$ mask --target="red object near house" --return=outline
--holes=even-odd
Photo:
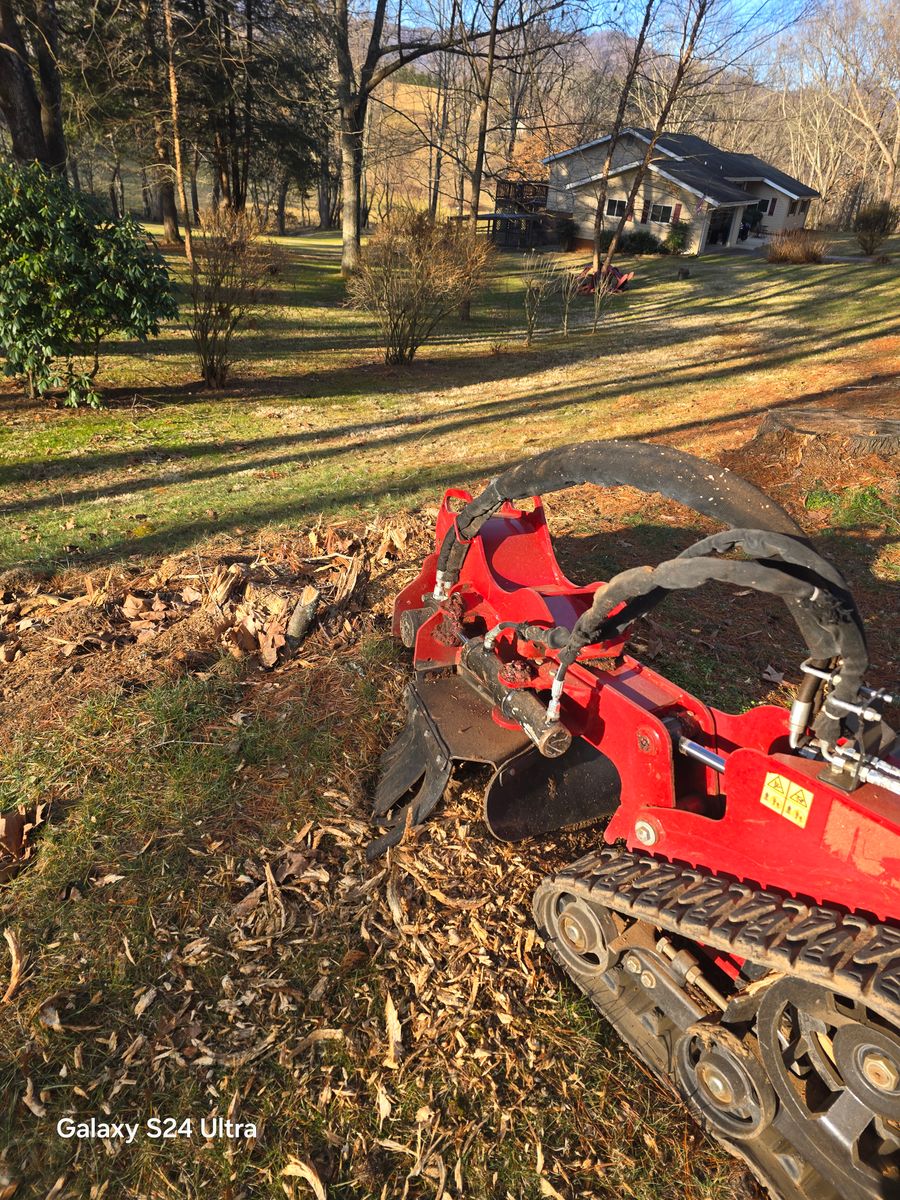
[[[633,280],[635,272],[623,272],[614,266],[610,266],[605,274],[614,282],[610,290],[613,294],[625,290],[628,284]],[[579,294],[592,295],[596,289],[598,277],[602,272],[596,272],[589,266],[584,268],[580,275],[580,284],[578,288]]]

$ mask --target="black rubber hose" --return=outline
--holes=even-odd
[[[610,487],[631,486],[648,493],[657,492],[725,525],[768,529],[806,541],[802,531],[783,510],[755,486],[722,467],[670,447],[636,441],[608,440],[582,443],[547,451],[508,469],[464,507],[442,544],[437,565],[447,583],[455,583],[466,554],[469,540],[476,536],[485,520],[498,511],[504,501],[514,501],[587,483]]]

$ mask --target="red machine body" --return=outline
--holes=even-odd
[[[444,495],[437,521],[435,550],[396,600],[393,631],[414,654],[406,725],[384,753],[372,810],[384,832],[367,847],[371,859],[398,845],[439,806],[455,762],[476,761],[494,768],[484,796],[484,821],[495,838],[532,843],[563,828],[595,829],[597,842],[582,857],[541,881],[533,900],[533,917],[548,952],[653,1072],[676,1087],[700,1123],[749,1166],[777,1200],[881,1200],[900,1195],[900,766],[897,737],[883,715],[900,697],[865,685],[868,655],[862,618],[839,570],[817,552],[791,517],[750,484],[722,468],[666,447],[634,442],[596,442],[546,452],[503,473],[475,497],[453,488]],[[806,647],[801,683],[790,709],[765,704],[734,715],[711,706],[627,652],[631,626],[670,594],[711,582],[759,592],[784,600]],[[654,491],[726,526],[660,564],[623,570],[609,580],[577,587],[559,569],[539,496],[581,483]]]
[[[604,840],[696,866],[703,865],[753,883],[883,918],[900,916],[900,798],[868,782],[849,793],[822,779],[823,762],[803,758],[789,749],[787,709],[764,704],[737,716],[712,708],[625,652],[625,637],[589,648],[569,670],[561,715],[564,726],[612,760],[621,781],[620,801],[604,832]],[[460,610],[462,631],[481,635],[506,621],[573,625],[588,607],[599,582],[581,588],[565,578],[556,560],[541,500],[535,496],[532,512],[505,503],[482,527],[467,556],[465,576],[417,631],[413,659],[418,670],[459,666],[461,643],[444,632],[448,610]],[[500,632],[494,646],[500,658],[521,668],[508,674],[508,686],[549,692],[556,664],[554,652],[519,641],[513,630]],[[435,586],[438,550],[456,519],[454,508],[473,499],[466,491],[451,488],[444,495],[437,521],[435,552],[426,559],[419,577],[397,596],[394,613],[395,635],[405,610],[419,610]],[[678,754],[673,724],[679,734],[724,759],[723,772]]]

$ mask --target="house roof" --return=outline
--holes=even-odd
[[[820,193],[755,155],[721,150],[706,140],[694,135],[664,133],[656,143],[656,155],[650,164],[651,169],[696,193],[717,207],[747,203],[747,192],[740,187],[740,183],[757,182],[767,184],[792,199],[815,198]],[[548,163],[589,149],[609,141],[610,135],[546,158]],[[652,137],[652,130],[635,127],[622,129],[622,135],[631,135],[648,144]],[[596,181],[592,178],[573,182],[574,187]]]

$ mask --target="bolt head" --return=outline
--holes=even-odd
[[[652,989],[656,987],[656,980],[654,975],[648,970],[644,970],[640,976],[640,981],[643,986],[648,989]]]
[[[569,916],[564,914],[560,919],[560,931],[570,946],[578,952],[582,952],[586,949],[587,943],[584,931],[579,923]]]
[[[900,1068],[889,1058],[884,1053],[870,1052],[864,1058],[862,1064],[862,1072],[867,1081],[874,1087],[880,1091],[893,1092],[900,1090]]]
[[[624,964],[625,970],[632,974],[640,975],[642,971],[642,965],[640,959],[635,954],[630,954],[625,957]]]
[[[635,837],[642,845],[649,846],[655,845],[658,840],[658,833],[652,824],[645,820],[638,820],[635,824]]]
[[[701,1063],[697,1068],[697,1075],[704,1088],[717,1103],[727,1107],[734,1102],[733,1090],[728,1080],[714,1067],[709,1064]]]

